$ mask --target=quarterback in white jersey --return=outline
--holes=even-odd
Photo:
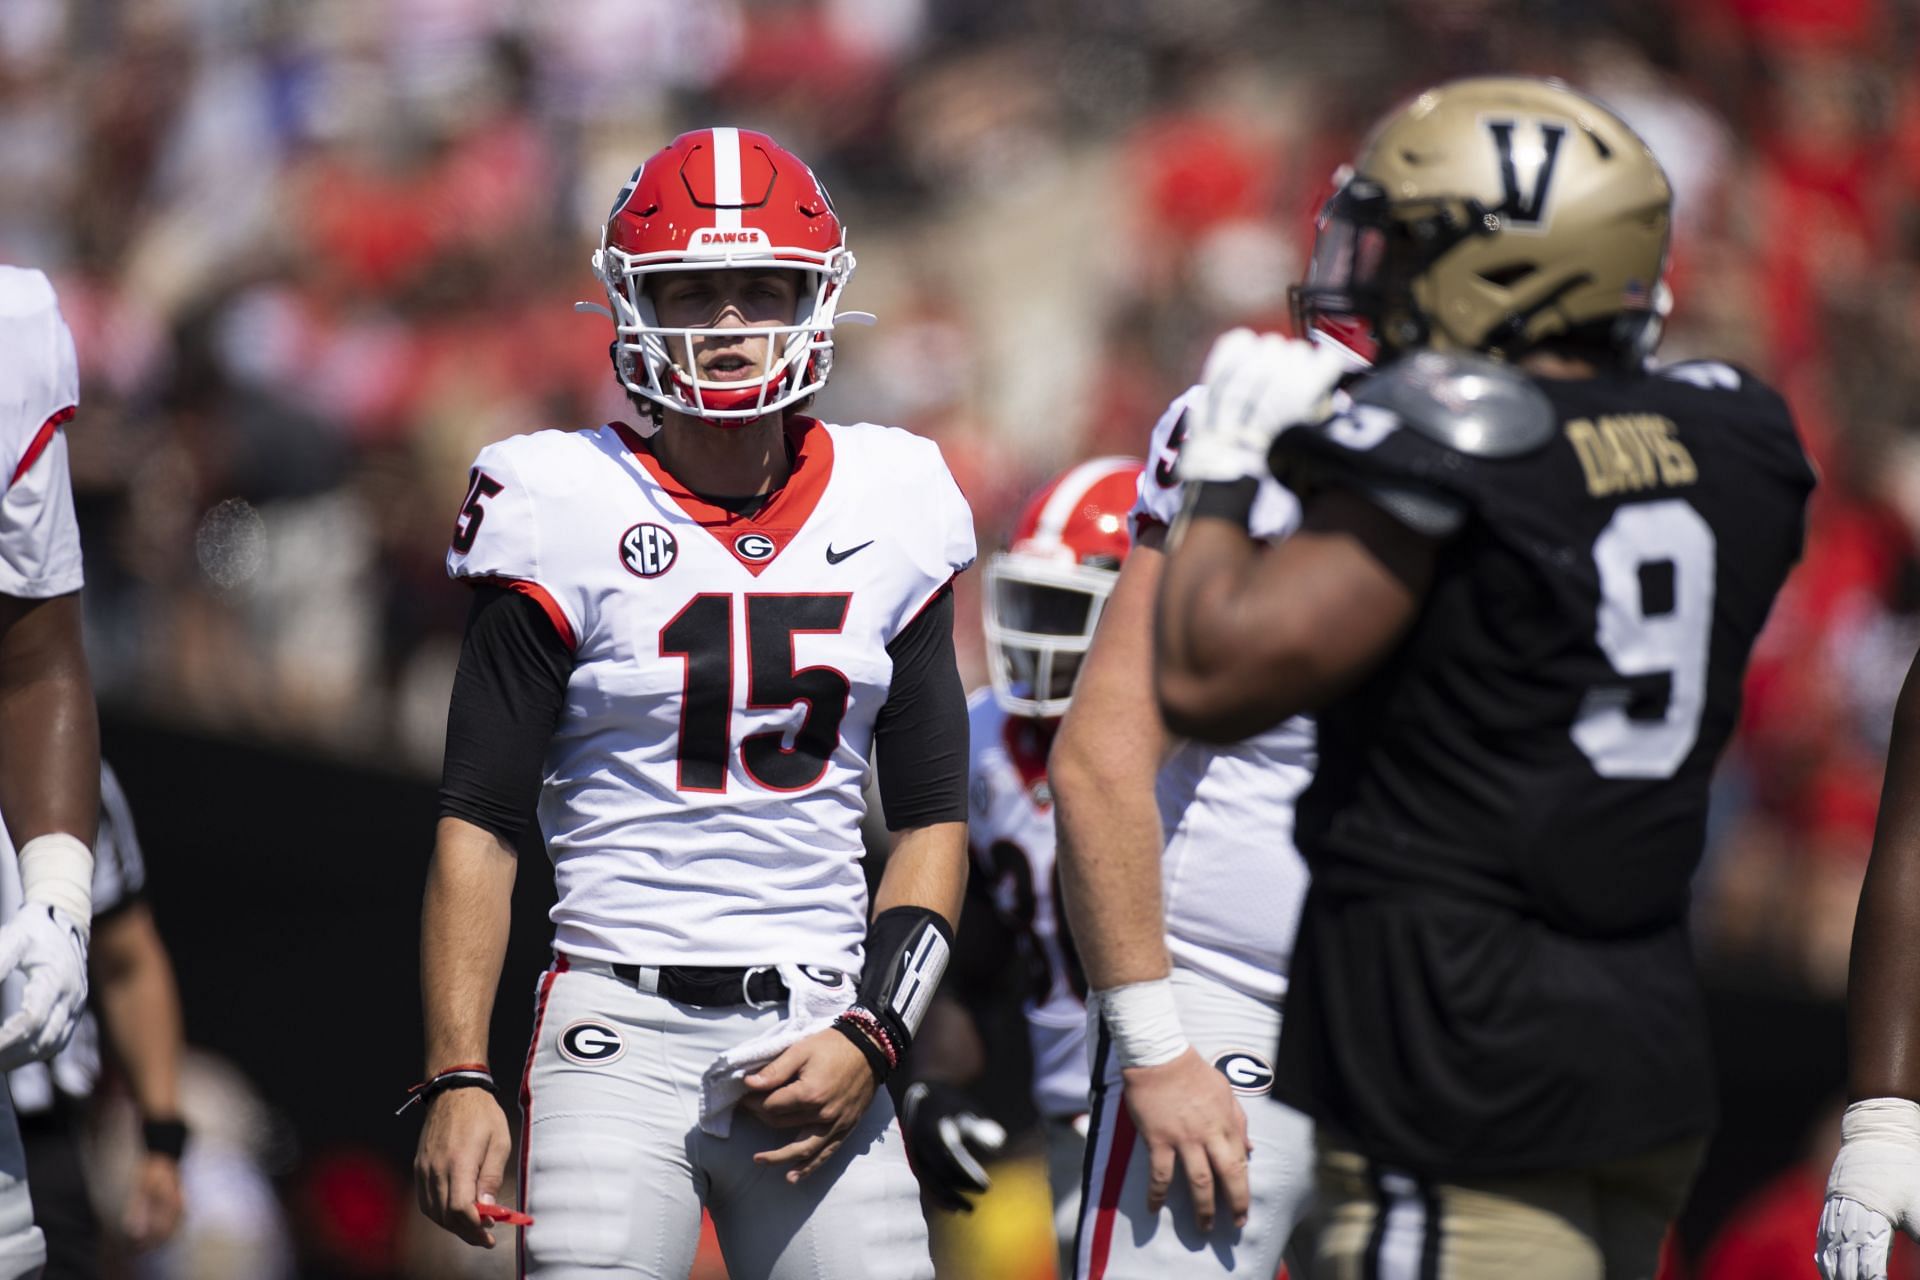
[[[969,847],[979,884],[985,886],[1001,927],[1014,938],[1024,971],[1023,1004],[1031,1051],[1033,1101],[1047,1128],[1049,1164],[1063,1264],[1076,1224],[1087,1121],[1086,986],[1061,908],[1055,859],[1055,820],[1046,759],[1104,604],[1130,546],[1125,522],[1143,465],[1137,459],[1106,456],[1073,466],[1038,491],[1014,525],[1007,550],[987,562],[984,619],[992,686],[970,698]],[[998,1145],[979,1142],[980,1125],[956,1080],[934,1062],[905,1096],[908,1144],[930,1193],[952,1202],[986,1187],[978,1159]]]
[[[1292,844],[1293,802],[1311,777],[1313,725],[1297,718],[1256,739],[1224,748],[1172,739],[1160,722],[1150,685],[1151,613],[1165,534],[1177,515],[1180,482],[1173,472],[1198,387],[1175,400],[1157,424],[1130,516],[1136,546],[1120,577],[1054,751],[1052,776],[1060,810],[1062,879],[1094,996],[1091,1017],[1093,1110],[1073,1274],[1086,1279],[1211,1274],[1273,1277],[1312,1185],[1311,1128],[1305,1117],[1269,1098],[1291,940],[1307,885],[1306,868]],[[1270,481],[1257,498],[1253,527],[1263,537],[1280,539],[1297,527],[1299,507],[1290,492]],[[1185,1186],[1173,1190],[1176,1160],[1185,1170]],[[1216,1193],[1232,1212],[1216,1215]],[[1247,1161],[1248,1136],[1260,1156]]]
[[[882,1081],[908,1050],[945,968],[965,875],[965,704],[953,653],[951,579],[975,558],[971,513],[933,443],[888,427],[820,423],[797,412],[827,378],[836,305],[852,269],[842,226],[810,170],[766,135],[717,127],[682,135],[638,169],[613,207],[595,263],[615,319],[614,365],[644,424],[513,437],[480,452],[446,560],[449,573],[476,588],[451,708],[440,820],[423,918],[428,1112],[417,1162],[423,1210],[467,1241],[491,1247],[495,1222],[522,1224],[522,1272],[554,1280],[580,1276],[685,1277],[708,1209],[736,1280],[932,1276],[917,1189]],[[491,999],[504,950],[515,841],[535,808],[557,881],[553,963],[538,982],[534,1034],[521,1086],[520,1213],[496,1205],[509,1140],[485,1056]],[[869,913],[859,830],[870,756],[889,825],[900,834]]]
[[[49,1057],[67,1042],[84,1006],[94,838],[99,802],[98,726],[80,633],[81,556],[62,429],[79,404],[75,347],[48,279],[38,271],[0,266],[0,515],[0,688],[0,813],[17,842],[22,905],[0,927],[0,975],[23,972],[18,1008],[0,1023],[0,1070]],[[43,1235],[34,1225],[17,1125],[9,1103],[0,1114],[0,1279],[37,1273],[46,1258]]]

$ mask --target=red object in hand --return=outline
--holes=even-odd
[[[475,1206],[477,1213],[483,1220],[521,1227],[533,1225],[534,1220],[531,1216],[499,1204],[477,1202]]]

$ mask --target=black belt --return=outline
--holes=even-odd
[[[672,1000],[698,1007],[726,1007],[746,1004],[762,1007],[785,1003],[789,989],[777,970],[769,966],[736,967],[664,966],[657,970],[658,983],[654,990]],[[615,978],[642,987],[640,966],[615,962],[610,968]]]

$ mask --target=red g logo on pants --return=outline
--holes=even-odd
[[[580,1065],[595,1066],[611,1063],[623,1055],[625,1046],[618,1032],[604,1023],[594,1020],[581,1020],[568,1025],[560,1034],[558,1047],[563,1057]]]

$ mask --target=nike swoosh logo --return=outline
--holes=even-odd
[[[829,564],[837,564],[848,558],[872,544],[873,540],[869,540],[843,551],[835,551],[830,543],[824,553]]]

